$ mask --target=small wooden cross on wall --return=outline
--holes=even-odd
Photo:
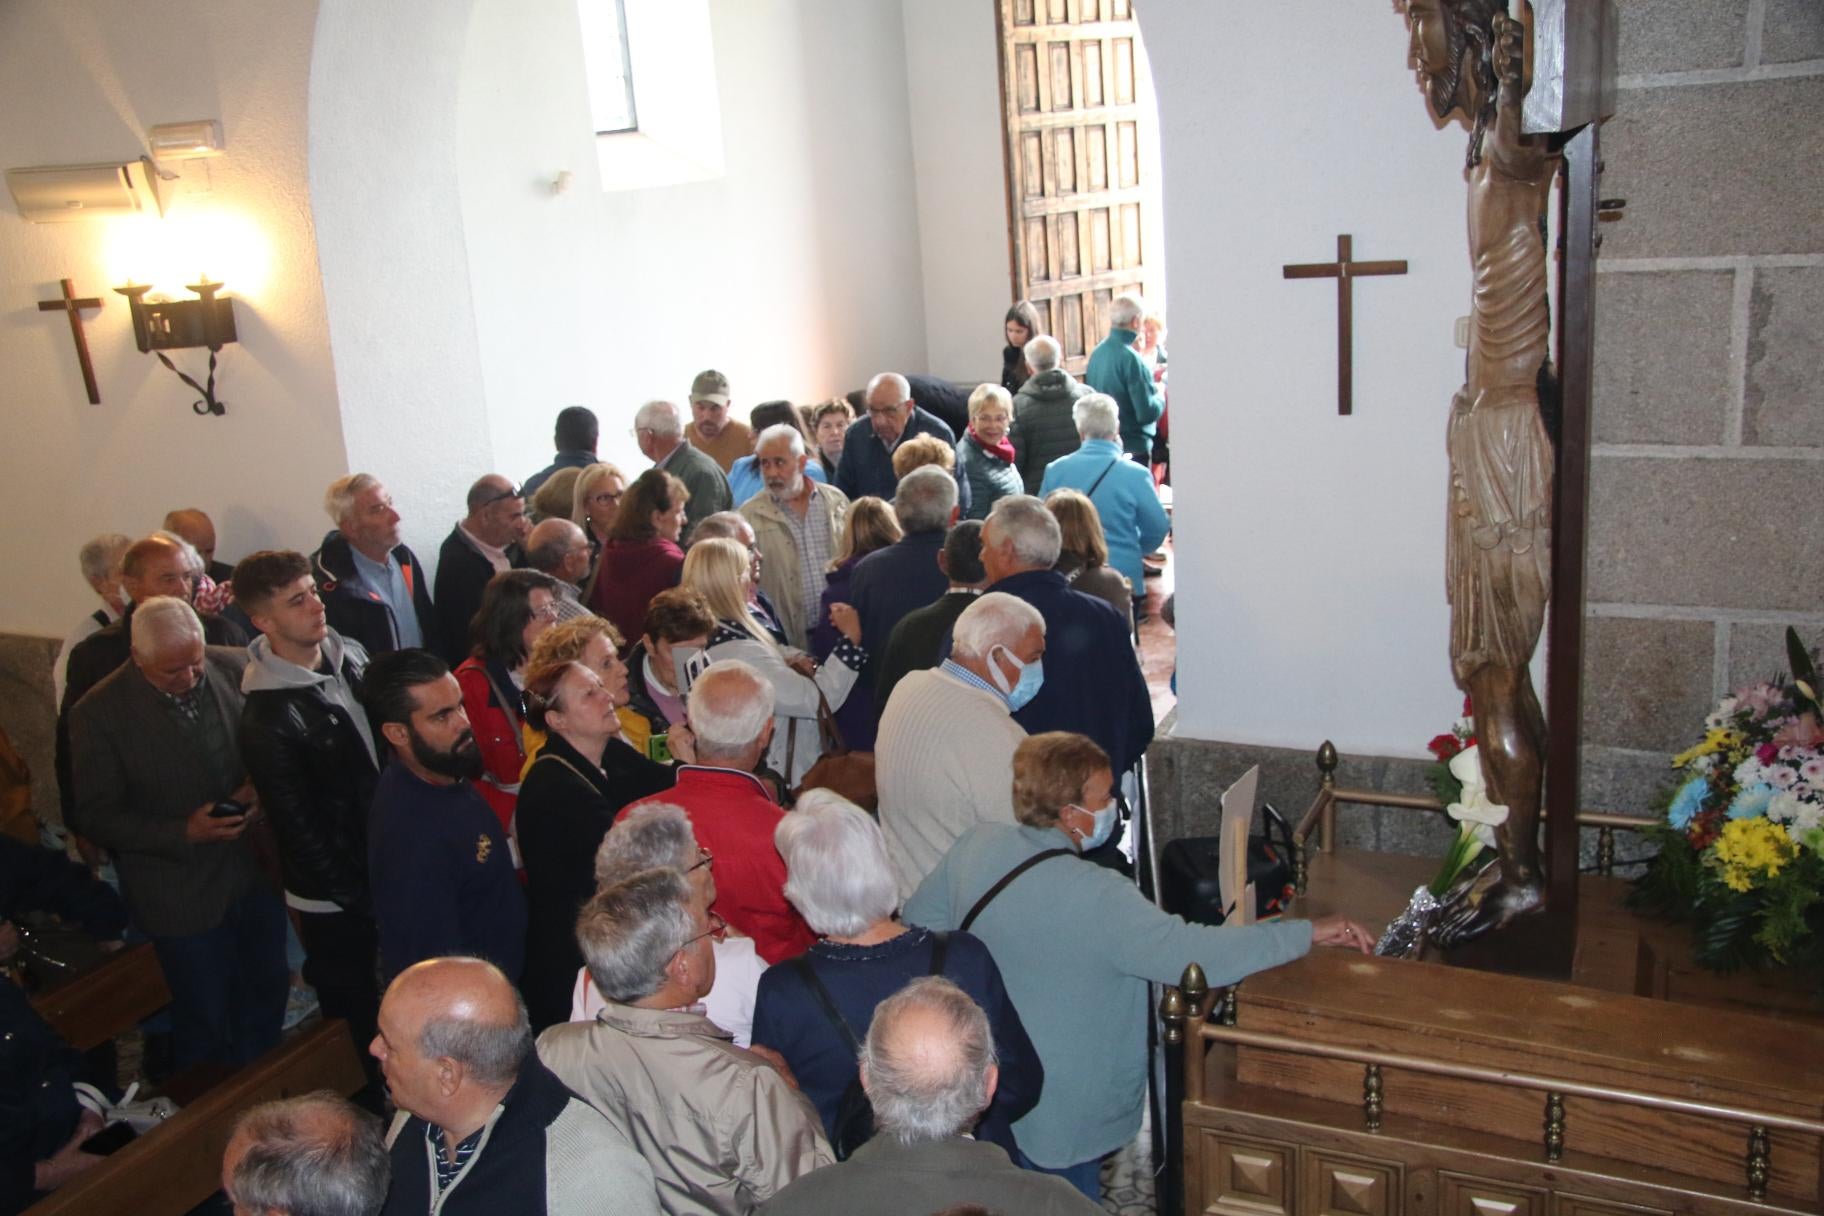
[[[1338,331],[1338,413],[1345,416],[1352,414],[1352,299],[1351,280],[1359,277],[1407,274],[1408,265],[1405,260],[1356,262],[1352,260],[1352,237],[1346,233],[1337,236],[1337,261],[1330,263],[1284,265],[1283,274],[1286,279],[1331,278],[1337,279]]]
[[[98,298],[79,298],[75,296],[71,279],[61,279],[62,298],[37,302],[40,311],[63,311],[67,313],[89,402],[100,405],[100,395],[88,347],[80,310],[87,308],[100,309],[104,302]]]

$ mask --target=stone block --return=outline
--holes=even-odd
[[[1783,63],[1824,58],[1824,7],[1815,0],[1767,0],[1762,39],[1762,63]]]
[[[1651,814],[1655,799],[1671,779],[1670,753],[1646,752],[1590,745],[1583,746],[1580,779],[1580,804],[1583,809],[1621,814]],[[1679,745],[1679,750],[1695,739],[1698,724],[1693,725],[1692,739]]]
[[[17,634],[0,634],[0,726],[32,771],[32,807],[39,818],[55,823],[61,821],[54,767],[54,729],[56,709],[52,698],[51,666],[60,643],[57,639]]]
[[[1770,459],[1664,459],[1600,456],[1592,461],[1587,597],[1591,602],[1684,605],[1815,612],[1824,582],[1824,534],[1814,526],[1814,505],[1824,493],[1824,461]]]
[[[1785,639],[1786,625],[1729,624],[1729,645],[1728,688],[1732,690],[1779,675],[1790,675]],[[1811,651],[1816,662],[1820,645],[1824,647],[1824,627],[1795,623],[1801,640]]]
[[[1734,272],[1607,273],[1598,279],[1592,421],[1596,442],[1715,444],[1723,441],[1730,398],[1730,351]]]
[[[1587,745],[1674,752],[1685,746],[1711,707],[1716,626],[1710,622],[1591,616],[1586,621],[1584,638],[1582,736]]]
[[[1743,61],[1748,0],[1620,0],[1618,5],[1619,25],[1618,72],[1629,75],[1739,66]]]
[[[1824,124],[1813,120],[1824,108],[1824,76],[1737,83],[1622,90],[1616,115],[1603,129],[1604,196],[1628,199],[1625,220],[1603,225],[1604,257],[1694,256],[1740,254],[1807,253],[1824,251],[1824,162]]]
[[[1756,268],[1751,292],[1743,428],[1743,443],[1774,446],[1824,446],[1824,267]]]

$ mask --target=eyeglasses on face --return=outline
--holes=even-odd
[[[713,857],[709,850],[700,846],[697,848],[698,860],[683,872],[687,875],[713,862]]]
[[[705,932],[694,936],[687,940],[681,948],[686,947],[703,938],[709,938],[718,942],[726,940],[729,926],[725,920],[712,910],[707,916],[711,927]]]

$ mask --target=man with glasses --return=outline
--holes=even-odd
[[[531,531],[523,492],[501,475],[491,473],[475,481],[466,498],[467,513],[441,545],[434,592],[442,627],[439,651],[449,664],[458,664],[471,655],[470,626],[489,581],[497,574],[527,565],[521,545]]]
[[[652,401],[641,407],[636,416],[632,433],[642,452],[654,465],[679,478],[689,492],[686,514],[685,537],[705,517],[733,506],[726,474],[714,459],[685,442],[684,430],[677,407],[667,401]]]
[[[851,499],[870,494],[891,502],[895,494],[898,480],[892,466],[892,453],[906,440],[921,434],[935,435],[950,447],[956,444],[955,434],[943,420],[913,403],[911,386],[903,374],[884,372],[872,377],[863,396],[867,414],[849,426],[837,470],[836,485]]]
[[[699,1011],[717,978],[713,941],[726,931],[708,908],[704,892],[675,867],[656,865],[601,889],[585,906],[577,921],[577,938],[595,986],[609,1002],[591,1022],[573,1022],[548,1029],[538,1040],[538,1056],[551,1072],[608,1118],[651,1166],[662,1211],[747,1214],[795,1179],[834,1162],[814,1107],[771,1066],[733,1044],[730,1035]]]

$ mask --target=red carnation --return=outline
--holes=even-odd
[[[1464,749],[1464,743],[1455,734],[1447,733],[1435,736],[1427,745],[1427,749],[1441,762],[1447,762]]]

